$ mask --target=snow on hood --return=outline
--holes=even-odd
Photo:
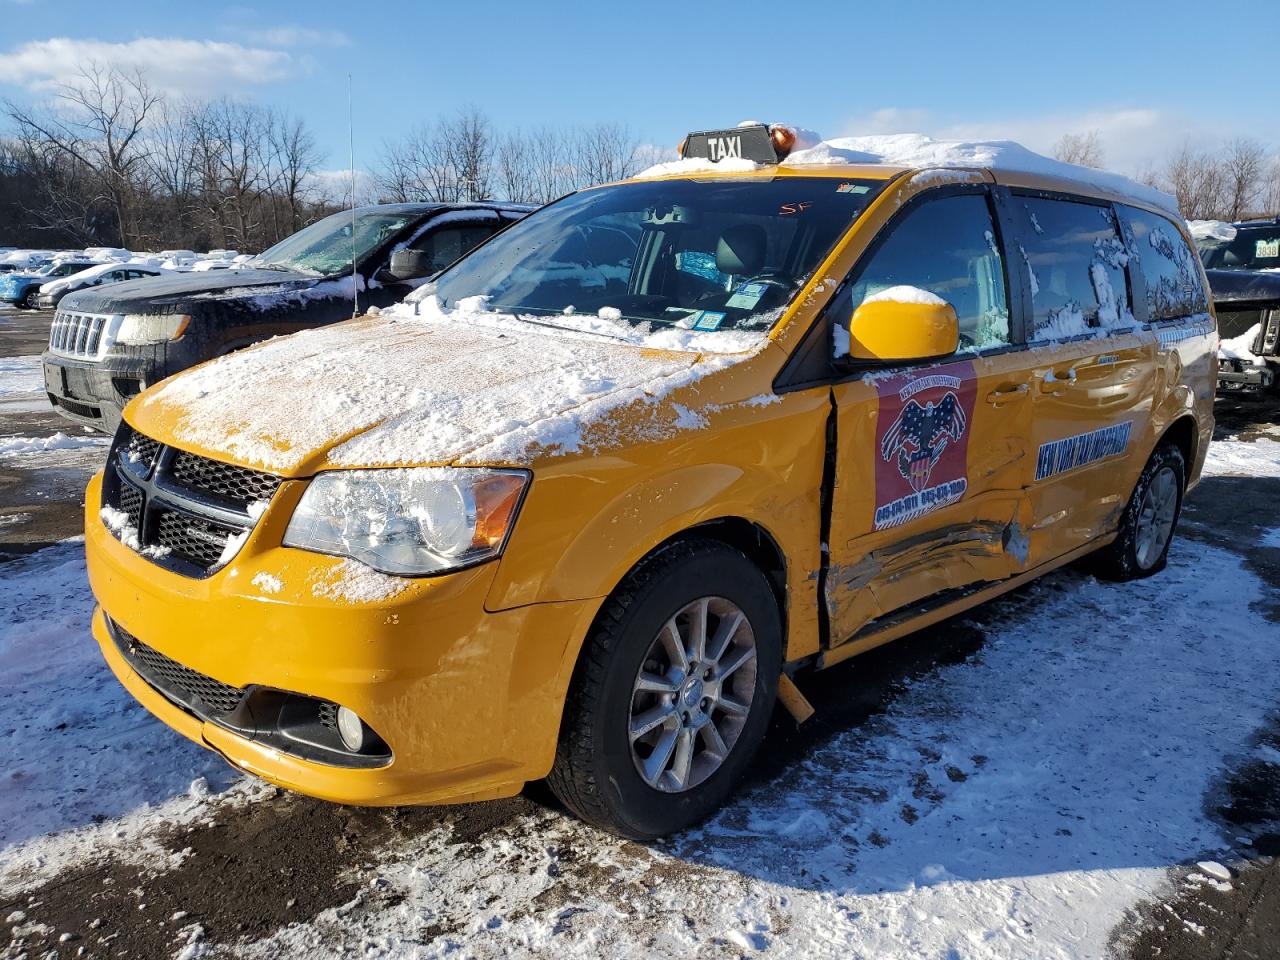
[[[785,166],[849,164],[884,165],[916,169],[939,168],[980,168],[1067,178],[1164,209],[1177,215],[1177,200],[1170,195],[1117,174],[1067,163],[1038,154],[1011,140],[939,140],[920,134],[892,134],[888,135],[837,138],[821,141],[811,147],[794,151],[783,162]],[[748,172],[762,166],[749,160],[730,158],[717,162],[698,158],[689,158],[655,165],[637,174],[637,178],[708,172]]]
[[[437,465],[459,462],[525,466],[540,456],[562,455],[611,440],[668,437],[691,423],[660,408],[663,397],[749,356],[675,351],[670,336],[654,335],[652,343],[616,340],[585,332],[551,331],[510,316],[470,310],[444,311],[431,299],[417,316],[411,307],[275,339],[176,376],[144,394],[129,407],[127,419],[142,432],[280,474],[301,475],[323,466]],[[635,404],[624,427],[610,415]],[[759,336],[751,341],[758,348],[768,341]]]

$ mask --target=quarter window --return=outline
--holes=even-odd
[[[1173,319],[1207,311],[1206,298],[1194,254],[1177,228],[1162,216],[1126,206],[1123,211],[1131,238],[1132,252],[1138,259],[1145,284],[1148,312],[1150,321]]]
[[[962,194],[927,201],[907,213],[894,227],[859,273],[851,289],[850,312],[870,296],[893,287],[911,287],[926,291],[946,300],[956,311],[960,330],[959,349],[978,350],[1007,345],[1011,339],[1005,275],[988,200],[984,194]]]
[[[1030,340],[1052,340],[1087,334],[1095,330],[1134,326],[1126,269],[1129,257],[1118,232],[1115,216],[1110,206],[1043,198],[1015,197],[1012,207],[1019,222],[1019,250],[1029,274],[1033,308]]]

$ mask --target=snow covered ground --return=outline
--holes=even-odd
[[[604,836],[551,809],[531,804],[463,844],[447,820],[360,854],[342,877],[357,880],[355,897],[254,942],[206,941],[201,926],[181,920],[172,950],[189,956],[501,956],[541,954],[626,957],[665,954],[867,957],[1101,958],[1129,908],[1188,882],[1230,884],[1193,863],[1229,860],[1230,838],[1204,811],[1222,765],[1248,754],[1280,687],[1280,629],[1257,609],[1265,588],[1239,555],[1185,536],[1176,541],[1168,571],[1147,581],[1118,587],[1068,569],[973,615],[985,641],[963,662],[935,667],[893,693],[885,711],[818,743],[751,788],[714,820],[665,844],[648,847]],[[185,859],[158,838],[257,810],[273,795],[151,719],[113,680],[88,634],[89,601],[79,542],[69,542],[0,566],[0,886],[6,903],[97,860],[139,864],[160,879]],[[1271,470],[1269,440],[1218,444],[1211,465],[1213,474]],[[857,664],[843,674],[858,685]]]

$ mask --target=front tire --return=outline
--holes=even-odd
[[[38,299],[39,291],[37,289],[26,291],[18,305],[23,309],[34,310],[38,308]]]
[[[743,554],[717,541],[695,540],[674,543],[643,561],[606,601],[585,644],[570,687],[555,760],[547,782],[571,812],[601,829],[636,840],[650,840],[696,824],[723,804],[746,771],[764,736],[775,700],[781,665],[781,620],[767,577]]]
[[[1094,572],[1102,578],[1117,581],[1126,581],[1148,577],[1165,568],[1169,549],[1180,514],[1185,484],[1186,464],[1181,450],[1173,443],[1165,443],[1156,448],[1143,470],[1122,516],[1118,534],[1114,541],[1095,555]]]

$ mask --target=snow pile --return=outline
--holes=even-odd
[[[174,423],[174,442],[206,448],[273,472],[289,473],[325,453],[330,463],[347,466],[447,464],[451,462],[528,464],[537,456],[570,453],[627,439],[670,436],[678,430],[663,400],[675,389],[688,386],[743,359],[744,353],[703,355],[705,347],[761,348],[763,335],[669,330],[646,333],[600,317],[523,318],[487,312],[473,304],[447,311],[430,298],[365,319],[280,338],[184,373],[142,396],[131,417],[142,430],[153,415]],[[623,406],[635,411],[623,436],[611,416]],[[280,398],[287,398],[296,413],[279,417]]]
[[[884,302],[938,306],[945,306],[947,301],[927,290],[907,285],[897,285],[874,293],[864,298],[863,303]]]
[[[10,437],[0,438],[0,457],[4,457],[63,450],[70,450],[88,447],[106,448],[112,442],[110,437],[100,435],[70,436],[60,431],[49,437]]]
[[[1266,361],[1252,352],[1252,347],[1261,331],[1261,322],[1249,328],[1246,332],[1235,337],[1220,341],[1218,355],[1220,359],[1240,360],[1250,365],[1260,367],[1265,366]]]
[[[1246,441],[1233,437],[1223,440],[1214,440],[1209,444],[1202,473],[1206,476],[1237,476],[1267,478],[1280,478],[1280,442],[1264,437],[1251,441]]]
[[[893,134],[872,136],[835,138],[792,153],[782,162],[787,166],[847,164],[880,165],[913,169],[963,169],[982,168],[1067,178],[1121,196],[1163,208],[1174,214],[1178,214],[1176,198],[1117,174],[1065,163],[1036,153],[1011,140],[939,140],[920,134]],[[732,157],[718,162],[690,158],[656,165],[641,172],[638,178],[707,172],[742,172],[756,169],[758,164]]]
[[[82,542],[76,539],[0,565],[0,786],[0,887],[15,893],[20,885],[12,872],[21,871],[26,882],[36,873],[83,861],[87,850],[118,846],[123,853],[143,852],[135,836],[148,821],[180,821],[196,807],[188,796],[189,785],[200,775],[221,786],[237,777],[217,755],[201,749],[156,720],[128,694],[108,668],[88,629],[94,601],[87,586]]]
[[[1237,236],[1237,229],[1231,223],[1215,220],[1188,220],[1187,224],[1188,230],[1194,240],[1212,240],[1224,242],[1229,242]]]

